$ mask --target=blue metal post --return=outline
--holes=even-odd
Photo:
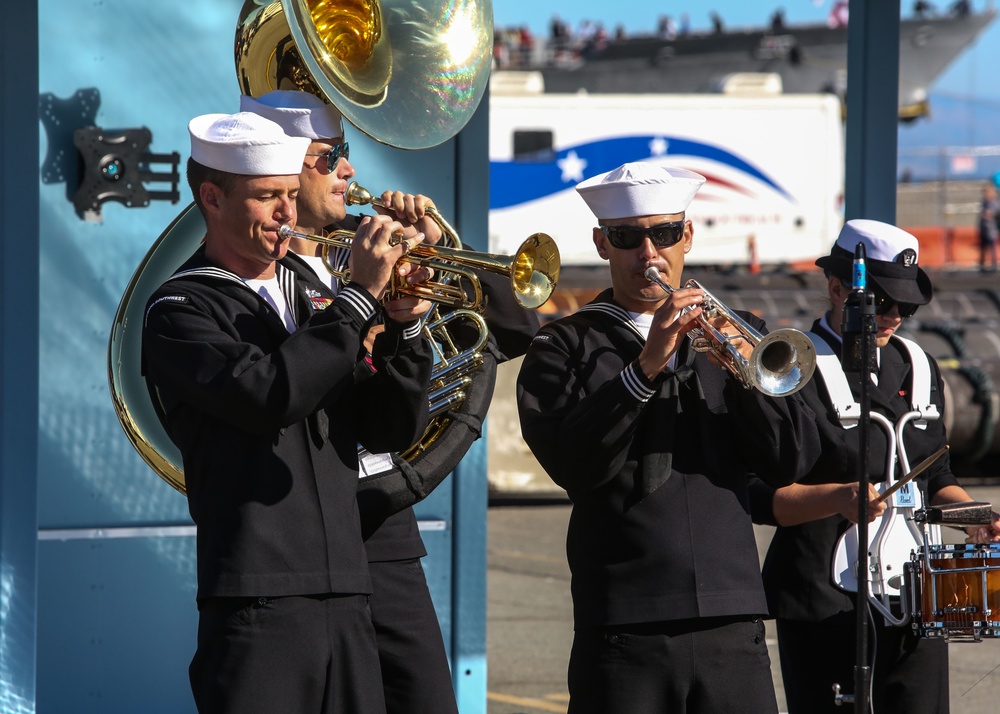
[[[896,179],[898,108],[900,0],[850,0],[848,35],[848,65],[845,197],[845,219],[865,218],[894,223],[896,215]]]
[[[459,709],[462,714],[485,714],[487,685],[486,637],[487,605],[486,527],[488,494],[486,433],[483,438],[475,442],[452,476],[453,482],[454,526],[452,572],[452,632],[451,651],[452,671]],[[456,191],[458,215],[461,221],[461,236],[471,249],[487,250],[489,177],[488,158],[488,118],[489,96],[488,90],[475,115],[458,137]]]
[[[35,711],[37,524],[36,509],[38,401],[38,314],[39,234],[38,23],[37,1],[29,0],[6,7],[4,21],[0,23],[0,181],[0,211],[5,219],[0,249],[0,711],[19,714]]]

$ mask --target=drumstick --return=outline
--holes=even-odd
[[[897,481],[878,497],[877,502],[882,503],[903,486],[929,467],[948,450],[950,446],[946,445],[925,459],[903,477]]]

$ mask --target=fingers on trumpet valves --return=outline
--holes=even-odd
[[[427,210],[434,207],[433,202],[426,196],[419,194],[409,194],[398,190],[394,191],[386,191],[381,195],[380,202],[382,208],[390,212],[400,219],[412,224],[417,222],[426,215]]]

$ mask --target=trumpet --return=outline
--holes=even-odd
[[[763,335],[716,298],[697,281],[692,279],[685,283],[685,288],[697,288],[703,290],[702,314],[697,318],[697,326],[687,333],[695,350],[701,352],[714,352],[723,364],[745,388],[754,388],[768,396],[777,397],[789,396],[800,390],[811,378],[816,368],[816,352],[811,340],[802,332],[793,328],[783,328]],[[649,266],[644,274],[647,280],[658,285],[670,295],[676,290],[663,280],[657,268]],[[737,335],[729,335],[716,328],[710,320],[723,318],[739,331]],[[735,340],[745,340],[754,347],[749,358],[745,358],[734,344]],[[691,311],[693,306],[683,309],[681,315]]]
[[[507,276],[515,299],[524,309],[536,309],[547,301],[556,287],[560,270],[560,263],[558,249],[553,239],[545,233],[537,233],[528,237],[513,256],[465,250],[460,248],[418,244],[400,260],[421,267],[428,267],[442,275],[439,280],[408,285],[394,271],[388,294],[393,297],[402,295],[411,296],[460,309],[482,312],[486,306],[480,281],[473,268]],[[325,236],[298,232],[286,225],[279,229],[280,236],[301,238],[335,248],[350,248],[353,242],[355,231],[339,229]],[[338,270],[327,264],[332,274],[343,282],[350,280],[348,269]],[[450,282],[456,278],[465,278],[470,286],[471,295],[461,284]]]

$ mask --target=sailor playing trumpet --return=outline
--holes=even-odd
[[[747,484],[753,472],[773,477],[778,487],[806,472],[818,444],[812,414],[797,394],[777,399],[743,387],[730,372],[693,348],[685,335],[697,325],[705,292],[695,287],[668,291],[645,277],[648,268],[655,267],[668,285],[680,286],[686,253],[695,249],[695,230],[686,210],[705,179],[690,171],[648,163],[630,163],[577,185],[577,190],[597,220],[592,237],[599,256],[610,264],[611,287],[576,313],[543,326],[529,348],[518,378],[518,404],[523,436],[544,469],[574,501],[566,544],[572,579],[575,632],[569,667],[570,714],[587,713],[777,711],[763,623],[766,608],[749,510]],[[766,332],[760,319],[743,314],[758,332]]]

